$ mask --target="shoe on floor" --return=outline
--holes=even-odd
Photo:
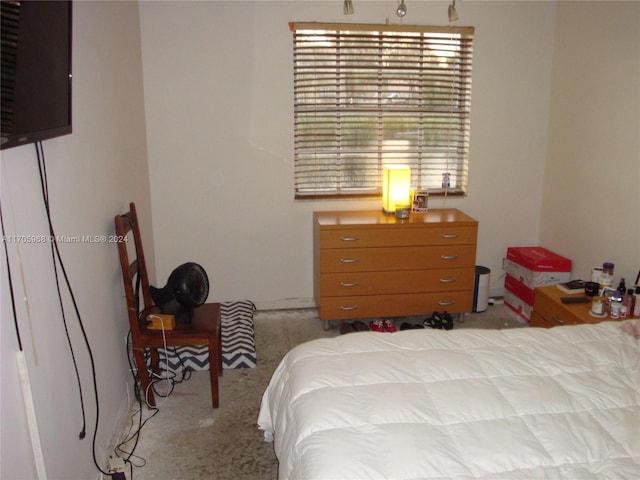
[[[364,322],[360,321],[355,321],[353,324],[353,326],[356,332],[369,331],[369,328]]]
[[[383,327],[385,332],[392,333],[397,331],[395,324],[392,319],[385,319],[383,322]]]
[[[453,329],[454,325],[454,323],[451,315],[445,311],[442,316],[442,326],[445,330],[449,330]]]
[[[340,327],[339,332],[340,330],[340,334],[345,334],[355,332],[356,330],[352,324],[343,322]]]
[[[372,320],[369,324],[370,331],[371,330],[377,332],[384,332],[384,327],[383,320]]]
[[[406,322],[402,322],[401,327],[400,325],[400,330],[402,331],[412,329],[415,327],[410,324],[411,323]]]
[[[438,312],[434,312],[431,317],[426,318],[423,323],[424,327],[428,327],[434,329],[442,329],[443,327],[441,314]]]

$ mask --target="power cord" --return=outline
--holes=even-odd
[[[15,332],[18,344],[18,347],[21,352],[23,350],[20,332],[17,317],[15,301],[15,296],[9,259],[7,246],[5,241],[6,237],[4,219],[2,212],[1,199],[0,202],[0,221],[2,233],[7,270],[8,280],[10,295],[13,317]]]
[[[129,330],[126,340],[127,350],[127,358],[133,379],[134,395],[139,407],[130,416],[130,426],[122,441],[116,445],[114,452],[117,457],[122,459],[125,464],[129,466],[130,476],[133,477],[133,467],[142,468],[148,462],[142,457],[135,454],[143,427],[159,412],[159,407],[150,407],[146,401],[146,392],[142,392],[140,378],[132,356],[131,333]],[[170,395],[176,385],[191,378],[191,369],[186,366],[181,356],[174,346],[173,351],[182,368],[180,379],[178,373],[170,367],[168,354],[169,350],[164,339],[164,346],[166,366],[164,379],[155,380],[150,383],[150,388],[154,388],[154,394],[161,397],[166,397]],[[155,388],[155,384],[162,380],[171,381],[169,393],[160,393]],[[143,421],[144,408],[153,413]],[[145,354],[145,364],[150,361],[149,354]],[[126,445],[133,441],[134,445],[126,449]],[[138,417],[137,426],[133,424],[136,416]],[[150,375],[154,375],[151,370]]]
[[[35,143],[43,200],[46,214],[52,243],[52,256],[55,251],[54,264],[54,269],[56,276],[56,282],[58,286],[58,273],[55,267],[55,258],[57,257],[74,309],[87,351],[89,355],[94,393],[95,397],[96,417],[92,440],[92,455],[95,467],[104,475],[118,478],[115,473],[108,472],[102,469],[99,464],[96,457],[96,440],[99,423],[99,399],[97,385],[97,381],[94,357],[72,287],[63,262],[57,243],[50,210],[48,194],[48,184],[46,172],[46,165],[43,147],[41,142]],[[83,419],[83,427],[78,438],[83,439],[86,435],[85,422],[84,399],[82,395],[81,383],[77,371],[77,366],[74,356],[72,355],[77,376],[80,393]],[[61,292],[58,287],[60,303],[62,304]],[[70,347],[73,352],[68,334],[67,335]]]
[[[79,434],[79,439],[84,439],[86,435],[86,417],[84,405],[84,397],[78,367],[72,342],[70,337],[60,286],[59,277],[56,259],[56,253],[62,269],[64,269],[57,245],[56,237],[52,225],[50,214],[48,190],[48,183],[46,170],[46,166],[44,162],[44,154],[41,143],[37,143],[36,149],[41,186],[46,214],[48,221],[50,238],[52,262],[56,284],[56,288],[67,342],[70,350],[78,387],[82,414],[82,428]]]

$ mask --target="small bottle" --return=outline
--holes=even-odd
[[[619,318],[620,316],[620,312],[622,304],[617,298],[616,299],[612,299],[609,306],[610,312],[610,317],[613,318]]]
[[[626,307],[627,312],[629,316],[632,316],[633,314],[636,299],[633,293],[633,289],[629,288],[623,298],[623,302],[622,302]]]
[[[603,292],[604,288],[612,288],[613,278],[614,264],[606,261],[603,265],[602,271],[600,275],[599,283],[600,287],[600,294],[604,293]]]
[[[640,317],[640,286],[636,286],[634,295],[635,299],[635,303],[633,311],[633,316]]]
[[[593,296],[591,311],[595,316],[601,316],[605,315],[605,306],[604,308],[605,301],[604,297],[596,296],[594,298]]]
[[[624,277],[622,277],[617,288],[621,295],[625,295],[626,291],[626,286]]]

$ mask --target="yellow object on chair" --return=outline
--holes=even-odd
[[[153,330],[175,330],[175,316],[166,314],[149,314],[146,318],[149,323],[148,324],[147,328]]]

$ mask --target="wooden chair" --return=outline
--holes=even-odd
[[[150,386],[150,378],[145,358],[145,351],[149,350],[153,372],[159,373],[159,363],[158,348],[183,346],[187,345],[208,346],[212,405],[217,409],[219,402],[218,375],[222,375],[220,303],[207,303],[190,310],[190,322],[176,324],[175,330],[163,330],[148,330],[146,316],[151,313],[160,313],[160,308],[154,305],[150,295],[148,275],[136,211],[135,204],[131,203],[129,212],[115,217],[115,226],[116,234],[119,239],[118,245],[129,321],[131,332],[131,340],[134,358],[140,378],[142,394],[150,406],[156,406],[153,390]],[[140,310],[139,305],[136,281],[140,287],[143,304]],[[128,248],[133,252],[130,260],[127,245],[133,239],[133,247]]]

